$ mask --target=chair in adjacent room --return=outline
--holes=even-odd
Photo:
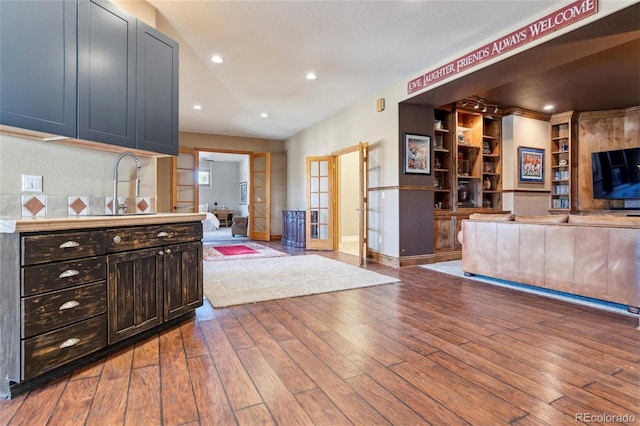
[[[248,224],[248,217],[242,216],[234,216],[232,220],[231,231],[233,237],[237,236],[247,236]]]

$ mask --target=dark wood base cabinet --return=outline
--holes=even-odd
[[[0,302],[0,397],[11,397],[69,371],[112,350],[126,345],[192,312],[203,303],[202,226],[199,222],[36,233],[0,233],[0,271],[2,284]]]
[[[306,248],[306,238],[305,240],[306,227],[305,222],[306,212],[297,210],[283,210],[283,233],[281,241],[283,245],[299,248]]]

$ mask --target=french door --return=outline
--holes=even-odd
[[[306,248],[310,250],[333,250],[333,243],[334,239],[333,228],[333,211],[334,207],[333,190],[334,160],[334,156],[323,156],[319,157],[308,157],[306,169],[307,190],[306,223]]]
[[[251,240],[266,241],[270,241],[270,153],[263,153],[259,154],[252,154],[250,158],[250,187],[248,190],[250,194],[249,201],[249,236]]]
[[[333,219],[335,233],[333,241],[334,248],[339,248],[342,233],[339,212],[342,204],[348,201],[341,198],[345,195],[339,193],[338,187],[344,184],[339,182],[343,180],[343,175],[344,171],[339,167],[341,156],[358,153],[358,177],[357,182],[348,181],[347,185],[358,185],[357,189],[358,203],[357,211],[358,219],[358,251],[359,263],[361,266],[365,262],[368,246],[368,143],[361,141],[358,145],[352,146],[332,153],[336,171],[334,181],[334,193],[336,194],[334,206],[335,215]]]

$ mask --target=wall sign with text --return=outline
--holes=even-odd
[[[437,82],[455,75],[486,61],[497,57],[560,29],[568,26],[596,13],[598,9],[598,0],[578,0],[534,22],[452,61],[409,81],[407,85],[408,94],[411,94]]]

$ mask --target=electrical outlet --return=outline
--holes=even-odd
[[[27,175],[22,175],[22,192],[43,192],[43,176]]]
[[[379,236],[378,239],[378,243],[381,244],[382,242],[382,236]]]

